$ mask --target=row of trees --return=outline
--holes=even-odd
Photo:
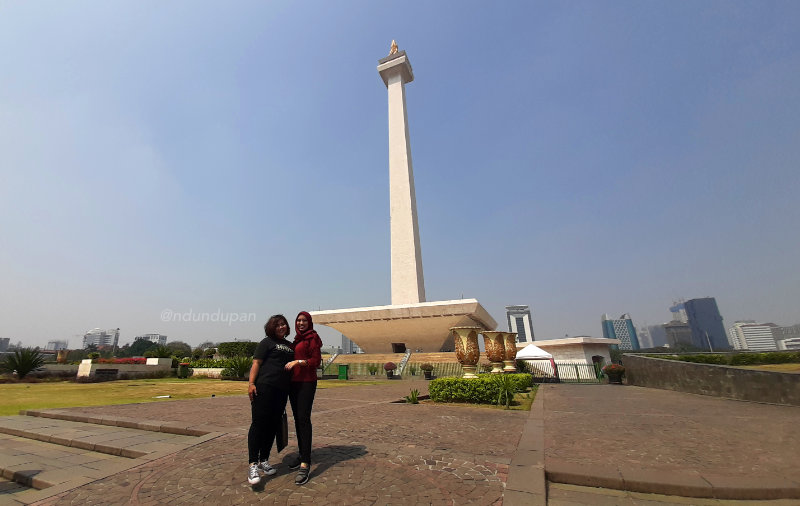
[[[208,341],[201,344],[193,349],[189,344],[179,341],[170,342],[163,346],[149,340],[139,339],[132,343],[128,343],[114,350],[107,346],[98,347],[92,343],[82,350],[69,350],[66,361],[72,362],[81,360],[88,357],[90,353],[99,353],[99,358],[123,358],[147,356],[156,356],[155,352],[157,348],[163,348],[169,350],[167,357],[172,356],[180,358],[186,357],[201,358],[214,356],[215,348],[215,343]],[[166,354],[162,349],[158,356]]]

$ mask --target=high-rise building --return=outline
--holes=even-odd
[[[682,345],[694,346],[692,339],[692,334],[690,326],[686,323],[678,321],[671,321],[662,326],[665,332],[667,342],[666,344],[671,348],[678,348]]]
[[[355,343],[349,339],[342,333],[342,341],[341,350],[342,348],[341,354],[352,354],[363,353],[360,347]]]
[[[770,323],[759,323],[751,320],[749,321],[737,321],[728,330],[729,343],[737,350],[764,351],[774,351],[778,349],[776,342],[773,335],[773,330],[777,325]]]
[[[672,315],[672,321],[675,321],[683,323],[688,323],[688,317],[685,308],[683,299],[681,299],[673,302],[673,306],[669,308]]]
[[[800,336],[795,338],[790,338],[777,341],[778,349],[783,350],[795,351],[800,350]]]
[[[667,338],[667,334],[664,328],[664,324],[659,325],[652,325],[647,327],[651,340],[653,347],[661,347],[667,345],[668,341]]]
[[[64,350],[68,349],[68,340],[55,340],[53,341],[49,341],[45,349],[53,351]]]
[[[727,337],[715,298],[711,297],[693,299],[683,302],[691,332],[692,345],[700,349],[712,351],[721,351],[730,349]]]
[[[0,338],[0,353],[8,351],[7,350],[9,345],[10,339],[11,338]]]
[[[795,348],[789,347],[797,345],[794,343],[800,343],[800,324],[796,324],[791,326],[777,326],[772,329],[774,338],[777,344],[779,349],[800,349],[800,348]]]
[[[650,333],[648,327],[645,325],[640,327],[637,331],[637,335],[640,345],[642,349],[646,349],[654,347]]]
[[[102,330],[98,328],[94,328],[86,333],[83,338],[83,348],[86,349],[89,345],[102,346],[111,346],[116,348],[118,344],[119,334],[119,329]]]
[[[510,305],[505,307],[507,313],[508,331],[517,333],[516,340],[517,343],[525,343],[529,344],[534,342],[535,338],[532,326],[531,312],[528,305]]]
[[[631,318],[629,314],[622,314],[619,319],[611,319],[606,313],[601,318],[602,325],[603,337],[610,339],[616,339],[620,340],[619,349],[624,350],[639,350],[640,346],[637,334]]]
[[[160,346],[166,345],[167,341],[167,336],[156,333],[148,333],[150,334],[145,334],[134,337],[134,341],[139,340],[147,340],[155,343]]]

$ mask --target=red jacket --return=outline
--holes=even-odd
[[[306,382],[317,381],[317,369],[321,364],[321,348],[322,344],[321,340],[317,334],[313,333],[312,335],[295,343],[295,360],[305,360],[306,364],[299,364],[292,368],[292,382]]]

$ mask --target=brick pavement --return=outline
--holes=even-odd
[[[531,413],[459,406],[393,404],[415,387],[426,394],[427,382],[394,381],[375,385],[318,390],[314,414],[314,464],[310,483],[298,488],[293,484],[294,474],[282,462],[297,451],[293,444],[272,460],[279,472],[255,489],[246,484],[246,432],[249,421],[249,405],[245,396],[72,409],[68,411],[101,419],[121,418],[159,421],[162,426],[179,425],[215,429],[223,434],[192,447],[58,494],[37,504],[157,504],[205,501],[222,504],[298,504],[310,501],[320,504],[503,504],[529,504],[519,501],[534,498],[537,505],[545,502],[527,482],[525,465],[537,466],[536,450],[525,444],[541,437],[547,475],[561,482],[574,478],[585,483],[548,483],[546,501],[551,505],[600,504],[723,504],[715,493],[768,494],[800,474],[797,439],[792,431],[800,408],[755,404],[630,386],[548,385],[541,388]],[[665,487],[668,493],[709,494],[708,498],[669,497],[635,489],[655,484]],[[783,499],[773,504],[798,504],[796,499]],[[0,504],[4,488],[16,485],[0,481]],[[605,485],[609,490],[577,485]],[[692,480],[700,476],[702,487]],[[752,476],[762,481],[753,486]]]
[[[696,497],[750,499],[800,498],[800,440],[797,436],[800,407],[763,404],[629,386],[603,385],[546,385],[538,390],[544,405],[545,429],[545,467],[550,481],[619,489]]]
[[[225,430],[226,434],[191,448],[94,482],[43,501],[38,504],[155,504],[205,501],[224,504],[296,504],[312,501],[316,504],[468,504],[490,505],[501,503],[509,464],[528,416],[527,412],[460,406],[406,405],[392,402],[408,394],[411,387],[427,393],[427,383],[422,381],[388,381],[379,385],[319,389],[312,419],[314,430],[313,468],[310,483],[300,487],[293,484],[294,474],[281,462],[297,451],[292,444],[271,462],[277,463],[278,473],[262,480],[263,487],[254,489],[247,484],[246,430],[249,424],[249,404],[245,396],[73,409],[94,416],[151,418],[171,422],[190,422],[200,420],[209,427]]]

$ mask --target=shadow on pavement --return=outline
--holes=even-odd
[[[362,457],[367,454],[367,448],[363,445],[330,445],[312,449],[312,461],[311,478],[321,474],[331,467],[341,462]],[[290,461],[296,458],[297,454],[293,453],[286,456],[282,459],[282,464],[285,465]]]

